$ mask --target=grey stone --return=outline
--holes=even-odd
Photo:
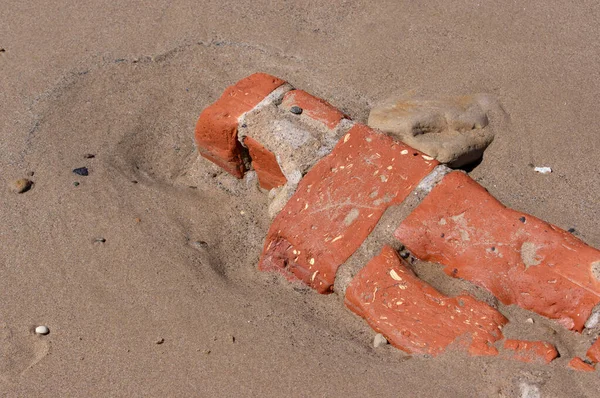
[[[389,100],[373,108],[370,113],[368,123],[370,127],[378,129],[396,136],[405,143],[451,167],[460,167],[473,162],[482,157],[484,151],[494,139],[495,133],[489,126],[489,113],[496,112],[505,117],[504,111],[492,96],[485,94],[470,95],[440,100],[425,100],[402,97]]]

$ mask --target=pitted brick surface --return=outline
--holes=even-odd
[[[508,322],[504,316],[493,308],[468,296],[447,297],[440,293],[417,277],[401,260],[395,251],[389,246],[385,246],[380,255],[372,259],[358,274],[347,288],[345,300],[346,304],[351,310],[367,320],[371,327],[385,336],[391,344],[408,353],[437,355],[443,352],[452,344],[467,349],[471,355],[497,355],[498,351],[493,344],[502,338],[501,327]]]
[[[401,203],[414,188],[438,163],[417,151],[363,125],[355,125],[338,143],[330,154],[319,161],[300,182],[295,193],[272,223],[267,236],[263,253],[258,267],[262,270],[276,270],[290,278],[295,277],[322,293],[330,293],[337,269],[358,248],[373,229],[385,210],[390,206]]]
[[[482,187],[463,173],[454,172],[447,175],[403,222],[395,232],[395,236],[418,258],[443,264],[447,274],[470,281],[486,288],[505,304],[514,304],[556,320],[569,329],[581,331],[594,306],[600,301],[600,283],[594,273],[594,264],[600,264],[600,251],[588,246],[567,232],[534,217],[505,207],[493,197]]]

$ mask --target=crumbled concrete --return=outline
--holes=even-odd
[[[272,189],[269,193],[269,214],[272,218],[276,216],[296,190],[297,185],[307,171],[320,159],[330,153],[340,138],[355,124],[347,119],[342,120],[336,128],[330,129],[322,124],[307,117],[301,118],[277,106],[279,101],[272,101],[258,109],[246,115],[238,131],[238,138],[243,145],[245,137],[249,136],[258,141],[266,148],[275,154],[278,162],[287,182],[284,186]]]

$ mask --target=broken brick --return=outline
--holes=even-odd
[[[241,80],[234,85],[227,88],[219,99],[202,112],[196,125],[195,138],[199,152],[202,156],[215,163],[234,176],[241,178],[245,170],[242,158],[243,148],[237,137],[239,118],[254,108],[273,91],[285,83],[285,81],[263,73],[256,73]]]
[[[571,369],[581,371],[587,372],[591,372],[595,371],[595,367],[592,365],[585,362],[580,358],[579,357],[575,357],[570,361],[568,365]]]
[[[385,336],[391,344],[407,353],[437,355],[445,351],[450,345],[466,348],[471,355],[498,355],[498,350],[492,345],[503,337],[501,329],[508,321],[501,313],[488,305],[469,296],[447,297],[420,279],[404,264],[394,249],[386,245],[380,254],[372,259],[355,277],[346,290],[345,302],[348,308],[365,319],[373,329]]]
[[[261,187],[268,190],[284,185],[287,181],[278,163],[276,156],[257,141],[248,136],[244,138],[244,144],[248,149],[252,162],[253,167],[257,174],[258,180]]]
[[[512,359],[529,363],[543,363],[547,364],[557,357],[558,353],[555,347],[551,343],[540,341],[530,341],[507,339],[504,343],[504,349],[503,356]]]
[[[341,139],[330,154],[323,158],[313,166],[300,182],[295,193],[275,219],[269,230],[258,269],[269,271],[277,271],[292,279],[297,278],[321,293],[331,292],[337,269],[352,255],[374,228],[385,210],[390,206],[401,203],[421,180],[438,164],[435,160],[363,125],[357,124]]]
[[[598,338],[587,351],[586,356],[590,359],[595,363],[596,363],[600,362],[600,338]]]
[[[446,176],[400,225],[394,235],[401,242],[418,258],[443,264],[447,274],[470,281],[487,289],[505,304],[514,304],[553,319],[570,329],[581,331],[594,306],[600,301],[600,251],[588,246],[571,234],[532,216],[507,208],[494,198],[481,186],[461,172],[452,172]]]
[[[293,90],[286,93],[281,104],[282,108],[289,110],[293,107],[296,106],[302,109],[302,114],[322,123],[330,129],[334,129],[342,119],[347,118],[343,113],[329,103],[302,90]]]

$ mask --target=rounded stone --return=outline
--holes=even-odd
[[[290,112],[294,114],[298,115],[302,114],[303,110],[303,109],[298,106],[293,106],[290,108]]]
[[[11,185],[11,187],[12,191],[20,194],[28,191],[32,188],[33,184],[34,183],[30,180],[25,178],[14,181]]]
[[[46,335],[50,332],[48,327],[43,325],[39,326],[38,325],[35,329],[35,333],[41,335]]]

